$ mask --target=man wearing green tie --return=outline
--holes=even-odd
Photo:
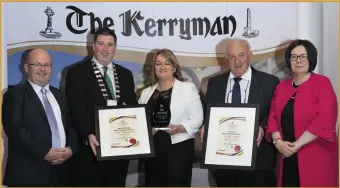
[[[82,62],[77,64],[69,69],[67,75],[65,89],[66,95],[68,99],[73,122],[79,135],[79,149],[72,162],[73,166],[73,173],[74,186],[90,187],[93,186],[98,187],[105,186],[116,187],[114,186],[124,187],[127,175],[129,160],[121,160],[97,161],[95,157],[96,155],[96,149],[99,145],[94,132],[95,128],[94,106],[100,106],[133,105],[138,104],[134,86],[133,75],[129,70],[117,64],[113,63],[113,58],[117,48],[117,37],[113,30],[106,28],[100,28],[94,35],[94,42],[93,46],[94,56]]]

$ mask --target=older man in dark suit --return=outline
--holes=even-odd
[[[8,138],[8,156],[3,185],[11,186],[69,186],[68,181],[69,170],[68,159],[74,154],[77,144],[77,136],[73,128],[68,110],[67,101],[63,93],[59,90],[49,85],[52,69],[52,61],[50,56],[44,49],[34,49],[29,52],[24,66],[25,70],[28,75],[28,80],[26,83],[14,86],[8,89],[3,98],[2,113],[2,121],[4,130]]]
[[[128,169],[129,160],[96,161],[96,148],[99,144],[95,135],[95,106],[99,106],[133,105],[138,104],[134,88],[133,74],[129,70],[112,62],[116,50],[117,38],[114,32],[107,28],[100,28],[94,35],[94,42],[93,46],[94,52],[94,56],[88,60],[86,60],[70,68],[67,74],[65,89],[71,111],[73,121],[79,134],[79,151],[72,161],[74,172],[73,171],[74,186],[117,186],[124,187]]]
[[[250,64],[252,52],[251,52],[249,43],[245,40],[239,39],[233,39],[227,44],[226,59],[231,70],[209,79],[207,90],[206,99],[206,104],[219,104],[223,103],[242,104],[240,103],[256,104],[260,104],[260,114],[259,119],[260,125],[257,140],[258,149],[256,159],[256,169],[252,171],[248,170],[226,170],[222,169],[216,170],[214,175],[217,186],[226,187],[243,186],[241,187],[264,186],[275,186],[275,182],[273,170],[275,166],[275,150],[274,146],[263,138],[267,123],[267,119],[269,112],[270,104],[273,93],[279,81],[278,77],[254,69]],[[201,136],[203,136],[204,127],[201,130]]]

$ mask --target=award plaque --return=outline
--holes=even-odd
[[[114,106],[96,107],[96,128],[95,130],[97,139],[99,143],[99,147],[97,147],[97,160],[122,159],[135,159],[154,156],[154,145],[153,143],[151,126],[147,110],[146,105],[141,105],[129,106],[126,105],[122,106]]]
[[[256,140],[259,129],[259,105],[255,104],[241,104],[237,105],[233,104],[223,104],[219,105],[208,105],[203,141],[203,155],[201,163],[201,168],[225,169],[253,170],[256,164],[257,144]]]
[[[166,102],[166,100],[162,97],[160,97],[157,102],[153,110],[153,121],[155,125],[156,129],[157,128],[167,127],[169,125],[171,117],[171,111],[169,106]]]

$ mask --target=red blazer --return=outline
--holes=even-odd
[[[300,182],[300,186],[317,186],[322,187],[331,186],[338,187],[338,139],[336,135],[336,123],[338,110],[337,103],[337,98],[330,81],[327,77],[313,73],[309,79],[296,89],[292,85],[292,79],[282,81],[277,87],[274,93],[271,104],[266,135],[266,139],[271,141],[271,133],[279,131],[283,139],[281,128],[281,114],[285,106],[290,99],[292,95],[296,92],[294,107],[294,120],[295,136],[297,140],[306,130],[315,135],[319,138],[302,147],[298,152],[298,162]],[[278,186],[282,186],[282,155],[278,152]]]

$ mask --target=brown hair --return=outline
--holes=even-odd
[[[154,61],[152,65],[152,71],[150,76],[151,80],[149,81],[150,85],[153,85],[157,83],[157,77],[155,73],[155,64],[157,56],[159,55],[163,56],[166,60],[167,62],[171,62],[173,65],[176,71],[173,74],[173,76],[177,79],[181,81],[182,81],[186,80],[183,78],[181,68],[176,57],[172,51],[168,49],[162,49],[158,51],[155,54],[153,61]]]

